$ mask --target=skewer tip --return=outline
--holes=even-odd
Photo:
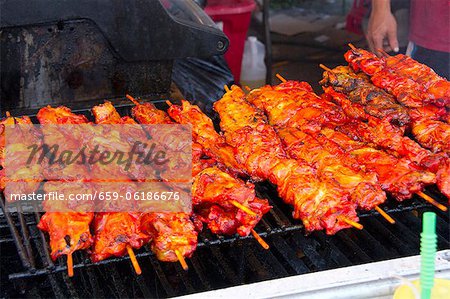
[[[389,222],[389,223],[394,224],[395,224],[395,220],[383,210],[378,206],[375,206],[375,210]]]
[[[227,93],[231,91],[230,90],[228,86],[226,85],[224,85],[224,88]]]
[[[10,117],[11,115],[9,111],[7,111],[5,112],[6,116],[6,117]]]
[[[189,268],[187,264],[185,259],[179,250],[175,250],[175,253],[177,257],[179,262],[184,270],[187,271]]]
[[[135,98],[128,94],[126,94],[126,98],[133,102],[135,105],[140,105],[140,104]]]
[[[345,217],[340,217],[340,219],[349,225],[353,226],[353,227],[358,229],[361,230],[364,228],[362,224],[356,222]]]
[[[252,228],[251,232],[253,236],[264,249],[268,250],[270,248],[269,246],[259,234],[253,229]]]
[[[390,57],[390,55],[385,51],[383,50],[385,49],[380,48],[376,50],[383,55],[385,57]]]
[[[247,91],[251,91],[251,88],[249,86],[245,85],[244,87]]]
[[[168,100],[165,101],[168,106],[171,107],[173,104]]]
[[[252,216],[257,216],[257,214],[249,208],[245,206],[234,200],[232,200],[229,202],[237,208]]]
[[[348,43],[348,45],[352,50],[356,50],[357,49],[352,43]]]
[[[287,80],[278,73],[277,72],[276,77],[283,83],[287,82]]]
[[[129,245],[126,246],[128,254],[131,260],[133,266],[137,275],[140,275],[142,272],[139,264],[137,260],[133,250],[131,246]]]
[[[418,195],[428,202],[430,203],[442,211],[446,212],[448,209],[447,207],[441,204],[434,199],[428,195],[421,191],[420,191],[416,193]]]
[[[73,267],[73,260],[72,253],[68,253],[70,254],[67,254],[67,267],[68,275],[69,277],[73,277],[74,276]]]
[[[333,73],[333,70],[323,64],[319,64],[319,67],[326,71]]]

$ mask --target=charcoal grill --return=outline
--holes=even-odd
[[[264,250],[252,237],[216,236],[207,231],[200,233],[198,249],[188,261],[189,271],[184,271],[179,264],[159,262],[147,246],[135,253],[144,272],[137,277],[128,257],[109,259],[93,264],[85,252],[75,252],[74,257],[74,278],[68,278],[65,263],[62,259],[53,262],[50,258],[47,236],[36,227],[41,214],[4,213],[4,197],[0,201],[2,212],[0,216],[0,297],[65,298],[84,298],[173,297],[281,278],[370,263],[419,254],[419,234],[421,230],[421,215],[429,209],[437,213],[438,250],[450,248],[449,215],[436,209],[416,196],[411,200],[399,204],[392,199],[382,208],[395,218],[397,224],[391,225],[375,212],[363,212],[359,214],[365,230],[346,229],[331,237],[320,231],[306,236],[301,222],[291,218],[292,209],[277,196],[276,188],[268,183],[256,183],[256,190],[259,197],[268,199],[273,208],[254,229],[270,244],[270,250]],[[10,110],[15,115],[29,115],[36,124],[34,114],[41,106],[63,104],[93,119],[87,107],[100,103],[106,98],[111,99],[121,115],[130,115],[130,106],[122,99],[125,92],[153,101],[158,108],[166,109],[163,99],[168,96],[173,59],[188,56],[205,56],[224,53],[229,40],[203,20],[198,25],[199,15],[160,26],[160,31],[165,33],[159,40],[142,44],[144,48],[125,49],[124,34],[114,37],[107,35],[112,32],[109,26],[120,25],[126,35],[137,27],[124,21],[129,17],[143,19],[137,8],[144,3],[151,6],[144,9],[147,13],[153,9],[166,13],[156,1],[132,1],[133,13],[107,15],[95,12],[95,5],[107,3],[114,8],[125,8],[124,0],[101,1],[0,0],[1,10],[0,24],[1,60],[1,100],[0,111]],[[75,36],[81,32],[89,32],[86,38],[108,54],[97,55],[88,69],[79,67],[84,60],[68,48],[58,48],[69,60],[68,68],[63,72],[64,78],[53,78],[45,82],[46,86],[20,84],[41,77],[40,69],[26,68],[25,57],[32,58],[35,53],[44,53],[49,41],[58,40],[57,44],[67,41],[73,48],[77,45]],[[17,51],[26,48],[26,41],[12,38],[23,34],[37,36],[39,48],[33,53]],[[425,191],[443,204],[446,200],[433,186]],[[80,87],[90,81],[80,79],[80,71],[85,79],[95,73],[95,80],[87,87]],[[179,39],[190,40],[197,47],[179,46]],[[55,82],[63,82],[66,86],[57,90],[49,88]],[[31,98],[33,88],[38,88],[42,93],[39,98]],[[58,72],[57,65],[52,65],[44,72],[51,73]],[[190,34],[180,36],[174,27]],[[116,16],[122,21],[113,23]],[[79,9],[86,5],[92,9]],[[97,23],[104,18],[102,26]],[[178,38],[176,45],[170,43]],[[162,45],[154,49],[155,44]]]

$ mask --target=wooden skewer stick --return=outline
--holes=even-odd
[[[375,206],[375,210],[380,213],[380,215],[384,217],[389,223],[394,224],[395,224],[395,220],[383,210],[378,206]]]
[[[378,51],[385,57],[390,57],[390,56],[387,52],[383,51],[385,50],[380,48],[376,50]]]
[[[173,104],[168,100],[165,101],[168,106],[171,107]]]
[[[251,88],[250,87],[246,85],[246,86],[243,87],[248,91],[251,91]]]
[[[234,200],[231,201],[231,202],[234,206],[250,215],[254,216],[258,215],[256,213],[251,210],[247,207]],[[251,231],[251,232],[253,236],[264,249],[269,249],[269,246],[253,228]]]
[[[142,272],[140,267],[133,250],[131,246],[129,245],[126,246],[128,254],[131,260],[133,266],[137,275],[140,275]]]
[[[253,228],[251,231],[251,232],[253,236],[263,248],[267,250],[268,248],[269,250],[269,246],[262,238]]]
[[[418,195],[428,202],[435,206],[439,209],[445,212],[446,211],[448,210],[447,207],[439,203],[431,197],[430,196],[426,194],[421,191],[420,191],[416,193]]]
[[[357,48],[351,43],[349,43],[348,46],[353,50],[357,50]]]
[[[74,274],[73,269],[73,262],[72,253],[68,253],[70,254],[67,254],[67,265],[68,275],[69,277],[73,277]]]
[[[133,102],[135,105],[140,105],[140,104],[135,98],[128,94],[126,94],[126,98]]]
[[[7,111],[5,112],[6,116],[6,117],[10,117],[11,115],[9,111]]]
[[[175,253],[183,269],[186,271],[189,269],[187,264],[183,256],[179,250],[175,250]]]
[[[257,216],[257,214],[247,207],[234,200],[233,200],[229,202],[237,208],[243,211],[252,216]]]
[[[333,73],[333,70],[322,64],[318,64],[320,65],[318,66],[326,71]]]
[[[362,230],[363,229],[363,225],[354,221],[351,220],[345,217],[340,217],[341,220],[354,227],[360,230]]]
[[[287,80],[279,74],[277,72],[276,76],[280,81],[284,83],[288,81]]]
[[[224,88],[227,93],[231,91],[230,90],[228,86],[226,85],[224,85]]]

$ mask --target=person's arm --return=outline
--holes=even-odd
[[[388,52],[392,51],[397,52],[399,51],[399,46],[397,36],[397,23],[391,11],[390,0],[372,0],[372,9],[368,25],[367,35],[366,37],[370,48],[374,53],[378,53],[378,49],[383,49]],[[382,44],[384,40],[387,40],[387,45]]]

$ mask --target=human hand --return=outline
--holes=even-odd
[[[366,37],[371,51],[377,54],[380,54],[378,50],[382,49],[387,52],[392,52],[390,51],[399,52],[399,45],[397,37],[397,23],[392,13],[391,13],[389,1],[377,0],[373,2],[372,11],[369,21]]]

